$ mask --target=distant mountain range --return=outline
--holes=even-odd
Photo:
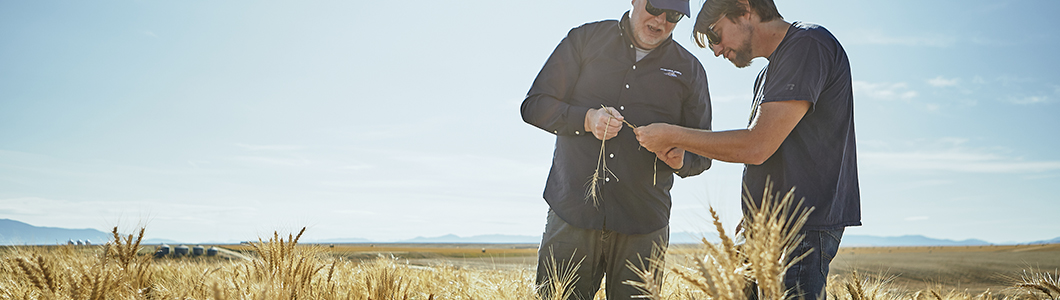
[[[95,244],[101,244],[110,240],[112,234],[93,229],[71,229],[47,227],[38,227],[14,220],[0,218],[0,245],[47,245],[64,244],[68,241],[90,241]],[[990,242],[974,239],[969,239],[960,241],[930,238],[919,235],[910,235],[891,237],[856,235],[845,235],[841,244],[846,247],[887,246],[965,246],[990,245]],[[465,237],[450,234],[436,237],[418,237],[411,239],[387,243],[456,243],[479,244],[536,244],[540,242],[540,236],[511,235],[494,234]],[[710,242],[718,242],[716,235],[685,232],[672,232],[670,244],[684,244],[699,243],[704,235]],[[344,243],[384,243],[361,238],[342,238],[336,239],[306,240],[307,243],[335,244]],[[167,239],[146,239],[142,244],[181,244],[181,242]],[[1057,238],[1020,244],[1043,244],[1060,243],[1060,237]]]
[[[88,241],[94,244],[104,244],[112,238],[112,234],[93,229],[71,229],[48,227],[38,227],[14,220],[6,219],[0,219],[0,245],[46,245],[65,244],[69,241]]]

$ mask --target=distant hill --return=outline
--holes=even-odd
[[[90,241],[94,244],[103,244],[110,240],[113,235],[94,229],[71,229],[48,227],[38,227],[15,220],[5,219],[0,219],[0,245],[45,245],[66,244],[68,240],[78,241],[76,240]]]
[[[362,238],[337,238],[335,239],[309,240],[306,242],[311,243],[323,244],[332,243],[338,244],[343,243],[371,243],[372,241]]]
[[[157,245],[161,244],[174,245],[185,244],[178,241],[168,239],[154,238],[150,238],[148,239],[144,239],[141,243],[141,244],[146,245]]]
[[[0,245],[47,245],[64,244],[70,240],[90,240],[94,244],[102,244],[110,240],[112,234],[93,229],[70,229],[47,227],[38,227],[10,219],[0,219]],[[988,242],[976,239],[969,239],[960,241],[930,238],[920,235],[910,235],[891,237],[856,235],[844,235],[842,242],[843,247],[890,246],[962,246],[991,245]],[[479,244],[538,244],[542,236],[492,234],[463,237],[450,234],[436,237],[418,237],[393,243],[456,243]],[[670,244],[697,244],[704,237],[713,242],[719,242],[717,235],[712,233],[707,234],[690,232],[671,232]],[[360,238],[337,238],[333,239],[311,240],[306,243],[372,243],[377,241]],[[142,244],[181,244],[176,241],[160,238],[146,239]],[[1031,242],[1024,244],[1045,244],[1060,243],[1060,236],[1054,239]]]
[[[507,243],[530,244],[535,244],[540,243],[542,237],[538,236],[508,235],[502,235],[498,234],[492,235],[482,235],[467,237],[461,237],[451,234],[437,237],[418,237],[411,239],[397,242],[400,243],[479,243],[494,244]]]
[[[1028,244],[1053,244],[1060,243],[1060,237],[1057,237],[1050,240],[1046,240],[1031,242]]]
[[[938,239],[930,238],[920,235],[908,235],[893,237],[886,237],[855,235],[846,235],[842,237],[841,245],[845,247],[874,246],[886,247],[887,246],[966,246],[989,245],[992,243],[976,239],[970,239],[958,241],[943,239]]]

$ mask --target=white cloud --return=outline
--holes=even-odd
[[[919,151],[907,152],[869,152],[859,153],[859,158],[863,165],[881,168],[904,170],[946,171],[976,173],[1036,173],[1060,170],[1060,161],[1053,160],[1039,161],[1029,161],[1018,158],[1009,157],[988,153],[977,153],[964,150],[946,150],[948,151],[924,152]]]
[[[1028,96],[1026,97],[1009,97],[1008,102],[1016,104],[1028,104],[1045,103],[1049,101],[1049,98],[1044,96]]]
[[[313,162],[301,156],[287,157],[278,157],[256,156],[236,156],[234,160],[255,164],[277,166],[289,166],[293,167],[310,165]]]
[[[306,148],[305,146],[297,145],[254,145],[250,144],[236,143],[235,145],[239,147],[247,150],[256,151],[262,150],[275,151],[284,151],[301,150]]]
[[[908,221],[923,221],[931,219],[927,216],[909,216],[911,217],[907,217],[903,220]]]
[[[852,83],[854,92],[856,95],[885,100],[893,100],[898,99],[907,100],[916,97],[918,93],[908,88],[907,84],[903,82],[895,83],[872,83],[861,81],[853,81]]]
[[[1036,81],[1034,78],[1017,76],[1005,74],[997,77],[996,81],[1000,82],[1002,86],[1008,87],[1013,86],[1019,87],[1020,84],[1032,83]]]
[[[947,79],[940,75],[935,78],[927,80],[929,84],[935,87],[943,87],[956,86],[959,82],[958,78]]]

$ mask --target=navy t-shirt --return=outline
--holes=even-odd
[[[767,176],[774,184],[773,193],[785,193],[795,186],[795,200],[805,199],[804,207],[816,207],[803,229],[819,230],[861,225],[860,204],[853,112],[853,96],[849,61],[840,43],[829,31],[817,24],[795,22],[788,30],[786,36],[768,59],[769,63],[757,77],[752,115],[763,102],[800,100],[812,102],[811,107],[773,155],[760,165],[746,165],[743,180],[755,202],[760,204]]]

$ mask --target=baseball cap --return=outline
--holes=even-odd
[[[677,11],[683,14],[687,17],[691,16],[690,12],[689,1],[687,0],[648,0],[651,4],[653,6],[657,8]]]

